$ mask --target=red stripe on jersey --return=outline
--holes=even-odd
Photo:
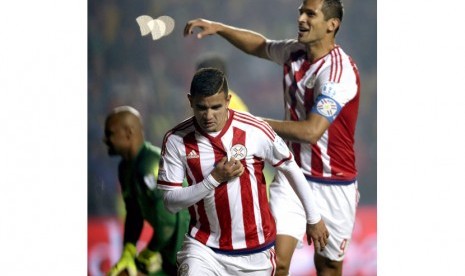
[[[335,64],[334,62],[334,64],[336,69],[333,80],[332,81],[336,82],[337,79],[339,75],[340,71],[340,65],[339,58],[335,49],[333,52],[332,50],[332,54],[334,57]]]
[[[161,155],[164,155],[166,148],[166,142],[170,135],[177,131],[179,131],[187,128],[191,126],[193,122],[193,118],[195,117],[190,117],[192,118],[187,119],[176,126],[167,132],[164,137],[163,140],[161,152]]]
[[[254,209],[254,202],[250,178],[250,172],[247,167],[246,160],[245,158],[240,161],[245,169],[243,174],[240,177],[240,185],[243,221],[245,233],[245,239],[247,248],[253,248],[261,244],[259,242]],[[246,133],[242,130],[235,127],[233,129],[233,139],[232,144],[234,145],[238,144],[245,145],[246,143]]]
[[[333,78],[334,73],[335,74],[334,70],[335,71],[334,63],[335,64],[334,60],[334,56],[332,52],[330,52],[331,59],[331,63],[330,72],[329,80],[330,82]]]
[[[298,71],[297,71],[294,73],[296,82],[300,82],[300,81],[305,75],[310,66],[309,62],[305,61],[303,61],[301,66]]]
[[[313,94],[314,90],[313,88],[309,89],[310,88],[305,88],[304,102],[306,113],[308,114],[311,110],[313,106],[314,102],[314,98]]]
[[[177,183],[169,182],[161,180],[158,180],[157,183],[160,184],[173,187],[182,187],[182,183]]]
[[[196,222],[195,217],[196,219],[196,214],[194,205],[191,205],[188,209],[190,216],[189,227],[189,231],[188,229],[189,233],[190,233],[193,227],[195,226]]]
[[[200,154],[199,149],[195,135],[195,132],[192,132],[183,137],[183,141],[185,146],[186,157],[187,156],[195,151],[195,155],[199,156],[196,158],[187,158],[187,164],[194,177],[197,184],[203,181],[203,177],[202,170],[200,163]],[[205,244],[207,241],[210,234],[210,228],[207,216],[205,211],[204,204],[203,200],[200,200],[197,204],[196,202],[199,217],[198,219],[200,223],[200,228],[196,234],[194,238]],[[191,226],[195,225],[195,220],[191,216]]]
[[[342,56],[339,48],[337,48],[335,49],[337,56],[337,61],[340,68],[339,72],[339,76],[338,74],[336,81],[338,83],[340,82],[343,71],[342,58]]]
[[[301,147],[300,143],[292,143],[292,152],[293,150],[295,160],[299,167],[301,167],[302,162],[301,157]]]
[[[292,153],[289,153],[289,156],[287,158],[283,159],[277,163],[272,165],[274,167],[280,166],[281,164],[291,159],[292,157]]]
[[[271,128],[266,122],[257,120],[256,119],[252,119],[252,117],[244,114],[236,113],[236,120],[243,123],[254,126],[261,130],[271,141],[274,141],[274,136],[275,138],[274,132]]]
[[[196,239],[204,244],[206,244],[208,239],[210,235],[210,228],[208,218],[206,214],[204,203],[204,200],[201,200],[197,203],[196,203],[199,216],[200,228],[199,227],[197,234],[196,232],[195,239]],[[195,220],[194,222],[191,218],[191,226],[194,226]]]
[[[231,221],[232,223],[231,213],[229,205],[228,186],[227,182],[222,182],[215,190],[215,203],[218,220],[220,228],[219,249],[226,250],[233,250],[232,241],[232,234]],[[216,147],[213,147],[215,158],[215,163],[219,162],[226,154],[226,152],[222,144],[218,143]]]
[[[270,261],[272,266],[272,270],[271,275],[275,275],[276,265],[276,256],[275,251],[272,247],[270,250]]]
[[[264,128],[266,130],[267,130],[270,135],[274,137],[274,132],[270,125],[265,122],[266,121],[260,120],[256,117],[248,113],[244,113],[236,111],[234,111],[236,117],[234,118],[240,117],[244,118],[250,121],[252,121]]]
[[[264,232],[265,243],[275,238],[276,232],[276,228],[275,221],[272,215],[271,211],[269,207],[266,186],[266,180],[263,173],[264,167],[264,162],[261,158],[254,157],[254,161],[253,165],[254,169],[254,174],[257,181],[258,199],[259,200],[260,212],[262,222],[263,234]]]
[[[311,160],[311,170],[312,176],[316,176],[318,177],[323,175],[323,162],[321,156],[321,149],[316,145],[311,145],[312,149]]]

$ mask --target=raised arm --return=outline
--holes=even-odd
[[[236,47],[244,52],[261,58],[268,59],[265,49],[266,45],[266,38],[260,34],[250,30],[238,28],[221,23],[199,18],[199,19],[190,20],[186,25],[184,29],[184,36],[193,34],[195,28],[199,28],[201,32],[197,33],[197,38],[200,39],[208,35],[218,34],[224,38]]]

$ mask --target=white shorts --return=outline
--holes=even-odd
[[[355,221],[356,209],[359,198],[359,193],[357,187],[357,181],[347,185],[332,185],[317,183],[309,181],[311,187],[320,210],[321,215],[329,232],[329,237],[328,244],[322,252],[315,252],[334,261],[342,261],[348,248],[354,227]]]
[[[357,186],[357,181],[347,185],[331,185],[312,182],[308,182],[313,191],[316,202],[319,207],[322,218],[325,223],[330,235],[328,244],[322,252],[316,253],[335,261],[342,261],[350,243],[355,221],[355,212],[359,197]],[[306,232],[306,218],[304,209],[298,197],[288,182],[286,178],[281,172],[277,171],[275,178],[270,185],[270,207],[276,222],[277,232],[278,235],[290,235],[298,240],[298,248],[302,247],[302,240]]]
[[[270,205],[271,211],[275,219],[276,225],[277,235],[288,235],[293,237],[298,240],[297,248],[302,247],[302,241],[306,231],[306,219],[305,212],[299,198],[293,190],[284,174],[277,170],[275,177],[270,185]]]
[[[264,250],[260,252],[246,255],[227,255],[214,252],[213,250],[196,240],[186,235],[184,239],[183,247],[177,254],[178,272],[178,276],[186,276],[190,275],[195,276],[211,276],[236,275],[265,276],[274,275],[276,268],[276,257],[274,247]]]

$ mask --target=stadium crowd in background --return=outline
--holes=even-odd
[[[356,207],[358,203],[357,172],[355,161],[354,140],[359,106],[360,82],[358,70],[353,60],[335,42],[335,37],[342,22],[343,8],[341,0],[304,0],[299,8],[298,25],[298,35],[297,39],[279,40],[270,40],[258,33],[203,19],[190,20],[185,26],[184,35],[193,34],[195,28],[201,29],[196,38],[202,38],[209,35],[218,34],[245,53],[269,60],[283,66],[284,76],[284,97],[286,104],[286,115],[285,120],[266,119],[276,133],[290,142],[296,159],[314,192],[319,206],[322,210],[322,216],[330,231],[329,246],[322,251],[315,250],[314,260],[318,275],[342,275],[342,267],[344,254],[348,247],[354,227]],[[276,246],[293,244],[276,257],[287,258],[299,240],[288,235]],[[279,226],[280,218],[299,211],[299,206],[295,205],[296,210],[286,210],[277,215],[277,222]],[[290,258],[281,265],[279,275],[287,275],[290,263]],[[281,210],[287,205],[283,201],[276,210]],[[276,181],[286,181],[279,174]]]
[[[121,257],[107,275],[116,276],[125,271],[131,276],[137,276],[137,270],[151,276],[177,276],[176,255],[181,247],[183,239],[188,227],[189,215],[185,210],[172,214],[165,209],[161,193],[156,187],[156,179],[158,175],[158,165],[160,158],[160,149],[144,139],[144,134],[142,120],[139,112],[131,106],[121,106],[114,109],[107,117],[105,124],[105,131],[104,142],[108,148],[108,155],[113,156],[120,156],[121,160],[118,167],[118,177],[125,205],[126,215],[124,226],[123,250]],[[153,234],[146,248],[138,254],[136,246],[144,224],[145,219],[153,228]]]

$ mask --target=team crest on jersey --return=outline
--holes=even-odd
[[[187,159],[198,158],[199,158],[199,156],[195,150],[193,150],[187,154],[186,157]]]
[[[317,107],[318,113],[326,117],[330,117],[335,115],[337,111],[337,105],[335,101],[329,98],[321,98],[323,99],[319,100],[316,107]]]
[[[305,87],[309,88],[310,89],[314,87],[316,79],[316,73],[313,73],[315,74],[311,74],[313,75],[309,78],[308,79],[305,83]]]
[[[233,145],[230,150],[231,156],[232,158],[233,156],[236,160],[240,160],[245,158],[247,154],[247,149],[244,145],[240,144],[235,144],[237,145]]]

